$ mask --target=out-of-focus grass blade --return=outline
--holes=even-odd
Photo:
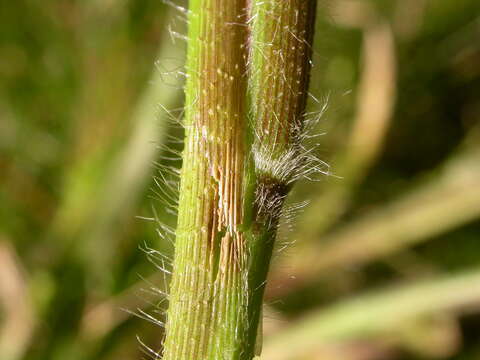
[[[402,286],[355,298],[308,314],[302,319],[274,335],[266,339],[262,360],[277,360],[300,359],[301,355],[319,346],[357,339],[363,339],[376,336],[393,329],[407,321],[419,317],[447,311],[458,312],[480,308],[480,269],[475,269],[467,272],[414,284]]]

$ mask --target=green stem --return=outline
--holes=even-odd
[[[250,10],[253,20],[251,42],[247,41],[247,0],[192,0],[190,4],[186,96],[186,141],[183,159],[174,262],[164,348],[165,360],[248,360],[253,359],[265,283],[283,202],[293,182],[310,166],[300,143],[308,80],[315,0],[280,0],[254,1]],[[251,44],[250,86],[248,92],[250,110],[247,114],[247,47]]]
[[[189,45],[187,57],[186,112],[185,123],[186,135],[183,159],[174,262],[164,348],[164,360],[236,359],[243,350],[244,328],[247,324],[245,287],[246,259],[245,239],[239,228],[243,222],[243,189],[245,149],[246,48],[247,38],[246,26],[238,25],[246,8],[245,0],[194,0],[190,2],[189,23]]]
[[[250,258],[249,267],[249,287],[250,291],[249,314],[250,321],[249,348],[253,348],[256,341],[256,330],[260,321],[263,298],[266,280],[284,200],[294,181],[306,173],[316,170],[316,165],[302,146],[305,107],[307,96],[316,0],[258,0],[253,3],[252,14],[253,23],[251,76],[249,91],[252,107],[251,116],[256,135],[253,147],[256,181],[255,219],[248,236]]]

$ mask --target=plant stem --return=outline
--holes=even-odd
[[[186,137],[183,158],[174,262],[164,348],[164,360],[237,359],[242,349],[243,327],[247,325],[245,310],[247,301],[244,291],[245,287],[246,259],[245,239],[239,228],[243,221],[243,195],[244,163],[246,155],[245,143],[246,53],[247,36],[246,27],[238,24],[244,21],[246,5],[244,0],[191,0],[189,12],[189,45],[187,57],[186,112],[185,123]]]
[[[249,348],[253,347],[256,341],[256,329],[260,321],[262,303],[266,280],[284,200],[294,182],[310,172],[318,171],[317,162],[302,146],[304,131],[304,114],[307,95],[316,0],[259,0],[254,2],[252,10],[253,25],[252,38],[251,76],[249,90],[252,107],[250,113],[255,133],[253,149],[256,177],[254,219],[248,238],[250,259],[249,274],[250,288],[249,317],[250,321]]]
[[[254,1],[250,9],[253,22],[251,40],[247,40],[247,0],[192,0],[190,4],[189,47],[187,57],[186,112],[186,141],[183,159],[174,262],[164,348],[164,360],[197,360],[201,359],[250,360],[254,355],[265,283],[283,202],[293,182],[315,168],[315,164],[301,145],[310,62],[315,0],[276,0]],[[251,63],[248,96],[251,105],[247,112],[247,45],[251,45]]]

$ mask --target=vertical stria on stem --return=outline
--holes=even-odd
[[[252,32],[251,73],[250,90],[252,98],[253,119],[257,135],[258,144],[274,152],[273,158],[278,158],[283,152],[288,151],[299,142],[298,136],[302,131],[308,87],[311,60],[316,0],[255,0],[253,4],[252,17],[253,21]]]
[[[302,144],[304,134],[304,114],[307,96],[312,50],[312,43],[316,5],[316,0],[253,0],[251,12],[252,28],[251,40],[249,94],[251,105],[249,116],[255,133],[253,147],[255,174],[255,204],[252,227],[248,234],[249,254],[249,312],[250,326],[249,349],[253,348],[256,341],[256,332],[260,319],[262,302],[266,279],[284,199],[295,181],[314,172],[322,172],[321,164]]]
[[[190,0],[187,66],[185,136],[174,262],[167,318],[163,359],[171,360],[238,359],[243,350],[247,320],[246,276],[246,243],[240,227],[243,220],[243,183],[246,153],[245,144],[246,114],[245,110],[247,39],[246,20],[246,0]]]
[[[308,85],[315,4],[315,0],[191,0],[189,15],[190,24],[187,63],[185,136],[174,262],[164,348],[164,360],[251,360],[254,355],[265,283],[283,202],[294,181],[318,168],[316,163],[302,145],[304,112]],[[247,54],[250,60],[247,72]]]

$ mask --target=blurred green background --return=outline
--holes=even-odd
[[[471,359],[480,359],[480,2],[476,0],[327,0],[319,3],[309,117],[319,116],[326,105],[316,130],[319,156],[330,164],[333,176],[297,184],[280,231],[278,253],[273,263],[264,312],[264,360]],[[185,47],[184,3],[166,4],[159,0],[19,0],[0,3],[0,360],[142,359],[141,342],[159,350],[163,330],[127,312],[148,312],[160,319],[167,302],[161,294],[168,279],[147,257],[150,247],[159,250],[167,260],[172,254],[171,232],[176,220],[168,203],[175,185],[171,169],[180,165],[175,153],[181,149],[182,71]],[[168,261],[156,260],[157,265],[168,268]],[[298,210],[296,205],[308,200],[310,204]]]

